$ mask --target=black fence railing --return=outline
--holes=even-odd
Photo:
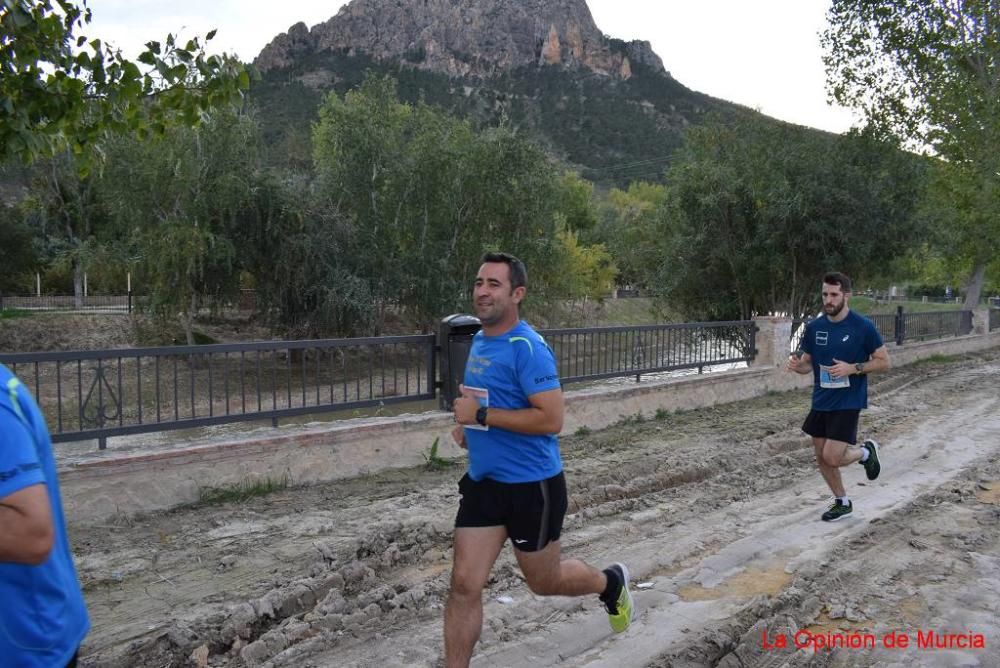
[[[388,337],[70,352],[0,354],[0,360],[29,386],[47,418],[55,442],[98,439],[102,450],[108,437],[249,420],[269,419],[435,398],[435,348],[433,335]]]
[[[875,326],[886,343],[893,342],[901,346],[907,341],[919,341],[969,335],[973,331],[972,311],[966,310],[905,313],[902,307],[897,307],[897,312],[893,314],[878,314],[866,316]],[[793,320],[790,348],[794,350],[799,347],[804,327],[811,319]],[[991,312],[991,324],[993,316]]]
[[[97,439],[103,450],[109,437],[242,421],[279,418],[398,403],[433,400],[440,391],[443,405],[451,405],[449,394],[458,382],[442,382],[447,375],[461,379],[461,368],[450,369],[443,362],[451,357],[454,365],[464,367],[470,335],[479,327],[474,318],[459,337],[427,335],[288,342],[274,342],[72,352],[1,354],[0,359],[29,386],[45,413],[55,442]],[[617,377],[635,377],[669,371],[747,362],[755,358],[756,325],[748,321],[623,327],[541,330],[557,356],[562,382],[571,383]]]
[[[47,311],[58,310],[107,311],[116,311],[131,313],[139,297],[130,294],[110,295],[88,295],[78,298],[73,295],[33,295],[21,296],[0,294],[0,311],[7,310]]]
[[[1000,305],[996,308],[991,308],[989,312],[989,326],[990,332],[1000,328]]]
[[[901,331],[899,328],[899,313],[895,314],[876,314],[867,316],[874,324],[884,342],[901,342],[897,334]]]
[[[902,332],[897,333],[897,342],[901,343],[910,340],[919,341],[969,335],[973,330],[972,311],[968,310],[948,311],[913,313],[900,313]]]
[[[569,329],[549,329],[540,331],[555,353],[562,382],[569,383],[635,375],[637,381],[644,375],[684,369],[703,369],[708,366],[748,362],[755,357],[756,326],[750,321],[697,323]]]
[[[108,437],[244,421],[279,418],[441,398],[443,405],[450,405],[449,394],[457,387],[472,333],[478,328],[476,319],[461,319],[460,330],[429,335],[66,352],[0,354],[0,359],[31,388],[46,416],[55,442],[97,439],[103,449]],[[618,377],[635,377],[666,372],[751,362],[756,356],[756,325],[751,321],[540,330],[555,352],[562,382],[566,384]],[[873,319],[886,341],[922,340],[970,334],[972,327],[971,311],[956,311],[906,314],[874,315]],[[795,320],[792,327],[793,349],[807,320]],[[990,313],[990,328],[997,328],[1000,315]]]

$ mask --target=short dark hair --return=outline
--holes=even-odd
[[[824,275],[823,280],[824,284],[840,286],[843,292],[848,293],[852,292],[851,281],[847,275],[839,272],[829,272]]]
[[[503,263],[508,265],[509,269],[509,274],[512,290],[527,285],[527,272],[524,263],[516,257],[508,253],[502,252],[487,252],[482,256],[481,263]]]

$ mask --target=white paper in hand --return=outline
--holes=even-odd
[[[475,397],[481,407],[489,407],[489,393],[487,389],[483,388],[473,387],[466,385],[464,386],[464,395]],[[488,426],[481,425],[477,423],[465,425],[465,428],[486,431],[490,430]]]

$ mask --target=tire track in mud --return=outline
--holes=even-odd
[[[442,472],[410,470],[334,484],[288,490],[239,505],[185,509],[138,519],[131,526],[81,527],[73,535],[94,628],[85,645],[82,666],[183,666],[202,645],[212,666],[434,665],[439,659],[442,608],[450,569],[450,542],[460,468]],[[599,565],[623,556],[640,577],[655,581],[654,588],[639,593],[642,610],[633,631],[612,639],[596,600],[535,598],[522,583],[509,550],[504,551],[489,586],[484,632],[475,663],[483,665],[513,665],[519,658],[546,665],[611,665],[621,647],[636,643],[646,648],[625,665],[676,665],[690,653],[693,666],[727,659],[754,623],[811,600],[796,582],[812,573],[805,567],[772,593],[745,599],[732,593],[712,599],[713,580],[697,579],[696,570],[753,533],[760,498],[776,497],[808,508],[776,524],[811,526],[825,499],[808,440],[798,429],[808,406],[808,392],[794,392],[624,424],[585,436],[564,438],[564,452],[572,502],[563,541],[565,552]],[[890,444],[889,453],[919,425],[943,419],[983,390],[984,378],[1000,370],[995,352],[938,364],[915,364],[873,379],[872,408],[862,420],[862,430]],[[788,555],[731,568],[749,568],[756,580],[781,583]],[[689,602],[697,612],[671,636],[651,615],[679,613]],[[514,604],[498,603],[499,595],[513,598]]]

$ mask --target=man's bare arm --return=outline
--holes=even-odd
[[[44,484],[40,483],[19,490],[0,500],[0,561],[36,565],[43,563],[51,551],[54,539],[54,531],[47,489]]]
[[[487,426],[494,426],[518,433],[529,434],[557,434],[562,430],[564,414],[563,394],[560,388],[534,394],[528,397],[531,407],[522,409],[504,409],[489,407],[487,414]],[[455,399],[454,406],[456,421],[460,424],[476,424],[475,415],[479,406],[477,400],[469,395]]]
[[[868,361],[863,363],[863,369],[862,374],[886,372],[891,369],[891,361],[887,349],[884,345],[874,351]]]

